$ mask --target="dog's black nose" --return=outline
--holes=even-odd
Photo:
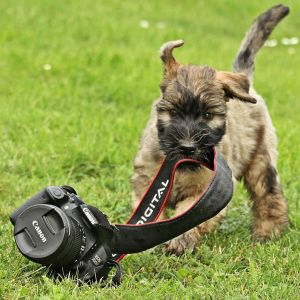
[[[196,150],[195,146],[193,144],[185,143],[183,144],[181,144],[179,148],[182,153],[186,155],[189,155],[194,154],[195,150]]]

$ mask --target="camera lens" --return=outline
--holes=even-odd
[[[14,230],[14,234],[17,246],[21,253],[30,260],[46,265],[59,266],[67,266],[75,262],[82,254],[85,248],[85,234],[83,229],[76,220],[68,216],[59,208],[52,205],[44,204],[39,204],[30,207],[23,212],[17,219]]]

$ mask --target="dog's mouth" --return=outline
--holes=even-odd
[[[200,160],[202,156],[201,153],[201,151],[196,151],[192,153],[183,153],[179,150],[175,149],[177,150],[173,150],[167,151],[169,150],[163,150],[164,154],[169,157],[173,160],[190,159],[196,160]]]
[[[184,159],[190,159],[202,162],[206,164],[209,164],[211,157],[212,153],[211,149],[206,148],[196,149],[193,152],[187,153],[184,152],[179,149],[167,150],[163,150],[164,154],[170,158],[170,159],[178,161]],[[190,169],[194,170],[199,168],[201,166],[199,165],[195,165],[194,163],[187,162],[183,163],[179,166],[179,169]]]

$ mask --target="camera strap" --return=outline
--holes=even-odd
[[[199,161],[187,158],[177,161],[172,159],[167,156],[163,162],[157,174],[144,195],[139,205],[130,217],[126,224],[116,224],[112,240],[111,247],[113,253],[113,259],[118,263],[126,254],[140,252],[167,241],[185,232],[202,223],[216,215],[224,208],[225,208],[231,199],[233,191],[232,173],[230,169],[217,148],[212,148],[208,156],[207,161]],[[166,220],[157,221],[170,195],[174,180],[176,169],[183,164],[192,164],[208,168],[214,172],[213,178],[209,184],[192,206],[182,214]]]

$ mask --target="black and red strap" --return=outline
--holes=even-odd
[[[190,159],[189,158],[178,161],[173,160],[168,157],[164,160],[155,178],[144,195],[139,205],[130,217],[126,224],[118,224],[113,236],[112,243],[113,258],[117,263],[128,253],[134,253],[146,250],[159,244],[169,240],[187,231],[218,214],[229,202],[232,196],[233,189],[232,176],[230,169],[217,148],[211,148],[210,157],[207,162],[202,162]],[[160,221],[156,221],[161,213],[169,197],[173,184],[176,170],[182,163],[188,163],[202,165],[214,171],[214,175],[212,180],[206,189],[192,207],[182,214],[170,219]]]

